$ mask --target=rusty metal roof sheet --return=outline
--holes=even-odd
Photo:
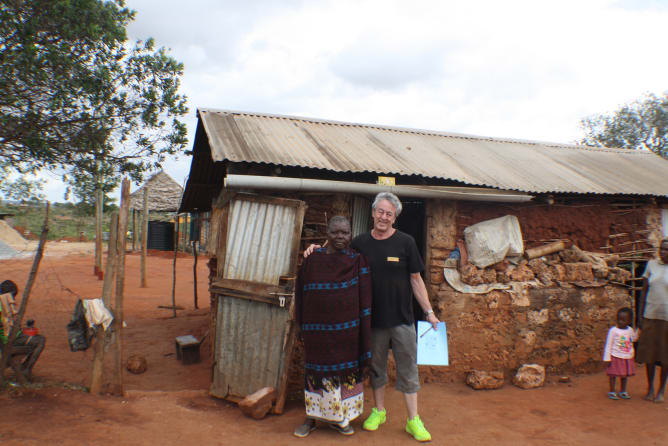
[[[400,175],[419,175],[424,177],[459,181],[465,184],[536,193],[581,193],[668,196],[668,162],[652,152],[482,137],[422,130],[349,123],[297,117],[208,109],[199,109],[199,116],[206,132],[213,161],[251,162],[325,169],[340,172],[372,172]]]

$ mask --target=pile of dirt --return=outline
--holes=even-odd
[[[21,251],[25,250],[28,242],[22,237],[20,233],[13,228],[4,220],[0,220],[0,239],[8,245],[17,250]]]

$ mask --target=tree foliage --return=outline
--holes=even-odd
[[[612,114],[603,114],[586,118],[581,121],[585,136],[581,142],[588,145],[633,149],[645,149],[650,150],[665,158],[668,158],[668,91],[662,95],[647,94],[644,98],[623,106]]]
[[[7,0],[0,3],[0,159],[11,164],[13,168],[22,171],[34,171],[43,167],[61,166],[70,163],[79,151],[86,150],[87,126],[91,120],[90,110],[82,106],[81,97],[102,94],[106,88],[97,69],[98,64],[107,60],[111,56],[108,50],[126,41],[125,28],[134,15],[120,1],[72,0]]]
[[[64,168],[69,170],[68,178],[91,182],[100,186],[122,174],[129,174],[138,182],[145,171],[160,167],[166,156],[174,154],[186,144],[186,126],[178,118],[187,112],[186,97],[178,93],[183,66],[168,55],[164,48],[155,49],[152,38],[128,46],[125,29],[134,16],[134,12],[125,7],[123,0],[9,0],[0,5],[0,160],[23,172],[46,168]]]

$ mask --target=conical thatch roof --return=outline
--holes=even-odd
[[[148,188],[148,205],[149,211],[170,212],[177,212],[183,192],[183,188],[173,179],[162,170],[152,176],[136,191],[130,195],[130,208],[138,210],[143,210],[143,192],[144,188]]]

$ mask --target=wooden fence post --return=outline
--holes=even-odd
[[[117,236],[117,248],[118,252],[114,312],[114,325],[116,336],[114,362],[114,373],[112,383],[112,393],[122,396],[124,392],[123,381],[123,349],[122,345],[123,331],[123,309],[124,287],[125,257],[125,251],[126,245],[129,203],[130,185],[130,180],[126,178],[123,180],[121,188],[121,205],[119,211],[119,218]]]
[[[148,189],[147,185],[144,185],[143,198],[142,221],[141,247],[140,266],[140,288],[147,288],[146,268],[147,246],[148,219],[149,215],[148,204]]]
[[[178,250],[179,232],[180,217],[177,212],[175,219],[176,229],[175,240],[176,242],[174,247],[173,268],[173,272],[172,295],[172,299],[173,317],[176,317],[175,291],[176,273],[176,263]]]
[[[105,270],[102,294],[102,299],[106,308],[111,308],[111,298],[116,269],[116,265],[118,249],[117,243],[118,229],[118,222],[119,218],[118,213],[114,213],[111,217],[107,259]],[[94,352],[93,366],[91,375],[90,394],[100,394],[102,389],[104,356],[106,341],[105,331],[100,328],[96,334]]]

